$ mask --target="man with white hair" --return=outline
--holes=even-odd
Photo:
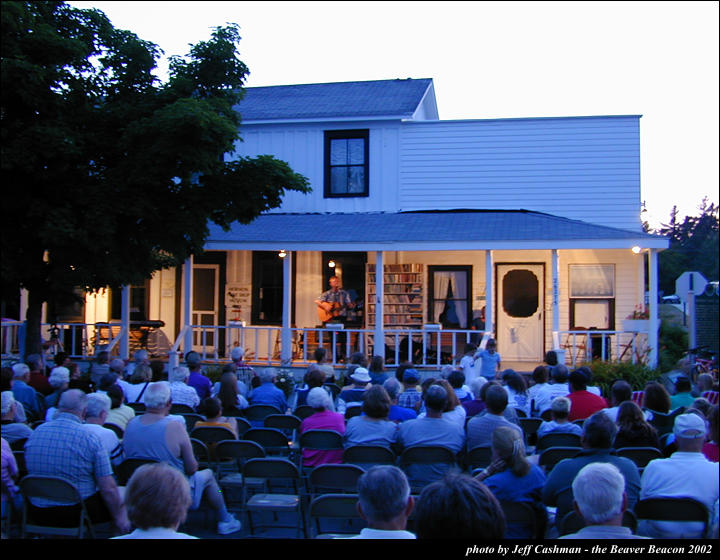
[[[146,413],[136,417],[128,423],[123,440],[123,445],[126,458],[145,458],[167,463],[188,475],[193,499],[191,509],[198,509],[203,497],[217,513],[218,522],[217,531],[221,534],[229,534],[241,530],[241,523],[227,511],[222,494],[210,469],[198,470],[198,463],[194,456],[191,442],[183,423],[177,422],[168,416],[172,403],[170,384],[166,382],[156,382],[149,385],[145,394]]]
[[[150,363],[148,351],[144,349],[140,349],[135,352],[133,357],[134,359],[132,362],[128,363],[125,369],[125,376],[129,379],[132,375],[137,367],[141,365],[149,365]]]
[[[590,463],[579,471],[572,484],[574,510],[585,520],[586,526],[576,533],[569,534],[559,537],[563,539],[642,539],[647,537],[634,535],[629,528],[622,526],[623,515],[628,505],[627,495],[625,491],[625,480],[618,468],[609,463]]]
[[[36,419],[42,419],[42,414],[44,410],[42,403],[43,398],[39,393],[28,384],[30,377],[30,369],[26,363],[17,363],[12,366],[13,376],[12,390],[15,400],[23,406],[25,410],[35,415]]]
[[[72,483],[78,490],[93,523],[114,522],[120,533],[126,533],[131,529],[124,506],[114,478],[109,456],[98,436],[86,430],[82,423],[87,407],[87,395],[80,390],[70,389],[62,394],[55,419],[38,426],[28,440],[25,447],[26,464],[29,475],[58,476]],[[78,505],[68,506],[49,499],[38,499],[29,508],[28,512],[31,519],[40,524],[67,526],[77,522]]]
[[[352,538],[361,539],[416,539],[415,535],[406,530],[407,520],[414,508],[414,500],[410,493],[410,487],[405,473],[399,468],[389,465],[378,465],[371,468],[358,479],[358,497],[357,510],[360,516],[367,521],[368,527],[362,529],[360,534]]]
[[[1,395],[1,420],[2,424],[1,428],[2,436],[8,443],[12,443],[18,440],[30,437],[33,432],[31,428],[25,424],[15,420],[17,408],[17,403],[13,395],[12,391],[3,391]]]
[[[231,358],[238,380],[238,386],[243,396],[246,396],[251,386],[252,379],[258,376],[253,368],[244,362],[245,350],[242,346],[235,346],[231,352]]]
[[[51,372],[49,378],[49,383],[53,390],[51,394],[45,397],[44,403],[46,408],[45,413],[45,421],[52,420],[57,410],[57,405],[62,394],[69,388],[70,378],[70,373],[68,368],[61,366],[57,366]]]
[[[195,389],[187,384],[190,376],[190,372],[188,368],[180,366],[173,369],[169,374],[169,380],[173,404],[181,404],[186,405],[194,409],[199,405],[200,401],[199,397]]]
[[[701,452],[706,438],[707,428],[704,419],[692,412],[676,416],[673,431],[678,450],[668,458],[652,460],[644,469],[640,482],[640,500],[659,497],[682,497],[694,499],[702,503],[712,512],[719,497],[718,474],[718,463],[710,462]],[[675,522],[639,520],[637,533],[657,538],[701,538],[703,528],[700,522]]]
[[[287,412],[288,406],[284,392],[274,385],[274,381],[277,376],[277,370],[274,368],[267,368],[262,370],[259,376],[261,384],[252,391],[248,400],[251,405],[258,405],[258,404],[275,406],[283,413]]]
[[[105,423],[111,407],[111,399],[106,393],[94,393],[88,395],[85,422],[83,426],[89,432],[94,433],[99,437],[113,464],[117,465],[123,460],[121,443],[114,431],[103,426]]]

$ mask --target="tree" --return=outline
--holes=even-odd
[[[659,289],[668,294],[675,293],[675,281],[684,271],[698,271],[709,280],[717,280],[719,266],[718,248],[719,244],[718,207],[711,203],[705,197],[699,207],[699,216],[686,216],[682,222],[678,220],[677,208],[673,207],[669,223],[663,225],[657,232],[670,238],[670,247],[659,254]]]
[[[56,2],[4,2],[2,12],[1,120],[2,124],[2,179],[4,187],[2,253],[2,292],[15,294],[21,286],[29,291],[25,353],[39,351],[42,302],[68,300],[77,286],[92,290],[139,282],[151,276],[154,271],[181,264],[189,255],[202,252],[210,220],[226,229],[235,220],[246,224],[266,210],[279,206],[285,189],[309,192],[308,180],[271,156],[223,161],[239,137],[240,117],[233,107],[242,98],[242,86],[248,71],[236,54],[240,36],[236,23],[214,29],[209,40],[192,46],[187,57],[171,57],[168,83],[160,83],[152,73],[161,49],[126,30],[115,29],[99,10],[81,10]]]

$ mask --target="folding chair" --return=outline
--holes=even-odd
[[[243,485],[243,498],[244,510],[247,516],[250,535],[254,535],[255,527],[253,514],[271,512],[275,515],[271,527],[279,527],[277,513],[295,513],[297,517],[297,523],[288,527],[296,527],[298,537],[302,531],[303,536],[307,536],[301,494],[301,485],[300,472],[297,466],[288,459],[280,458],[258,458],[248,460],[243,467],[243,476],[245,480],[252,478],[264,478],[265,492],[256,493],[248,498],[248,485]],[[279,488],[287,491],[283,492],[275,492]]]
[[[644,408],[645,391],[633,391],[631,396],[631,400],[637,404],[640,408]]]
[[[519,423],[523,431],[525,437],[525,441],[526,445],[535,445],[537,438],[536,436],[538,428],[539,428],[543,421],[541,418],[531,417],[525,418],[519,418]]]
[[[338,432],[331,430],[307,430],[300,435],[299,440],[301,470],[305,472],[311,470],[312,467],[308,467],[302,464],[302,450],[325,451],[331,451],[333,450],[344,451],[344,444],[343,436]]]
[[[266,417],[264,421],[264,427],[280,429],[284,432],[290,441],[296,441],[297,437],[297,431],[302,423],[301,419],[296,416],[287,414],[273,414]]]
[[[195,425],[199,421],[205,421],[206,419],[205,417],[199,414],[195,413],[181,413],[177,415],[184,417],[186,425],[186,429],[189,434],[192,431]]]
[[[211,457],[211,453],[207,445],[202,441],[196,438],[192,437],[190,439],[194,456],[198,463],[198,469],[213,468],[213,462]]]
[[[525,533],[524,535],[513,538],[524,538],[536,540],[544,538],[546,526],[542,519],[538,519],[538,513],[529,502],[519,502],[501,501],[500,504],[505,515],[507,527],[514,526],[517,532]]]
[[[243,417],[233,417],[235,418],[238,430],[238,438],[242,439],[245,433],[253,427],[248,420]]]
[[[241,440],[225,440],[217,443],[215,448],[216,464],[216,475],[218,479],[218,483],[223,493],[227,508],[234,511],[243,511],[243,489],[245,485],[254,488],[256,491],[264,486],[265,478],[244,479],[242,472],[243,466],[249,459],[266,458],[265,450],[256,442]]]
[[[13,442],[9,444],[12,451],[24,451],[25,445],[28,439],[29,438],[20,438],[13,441]]]
[[[188,405],[177,403],[171,405],[170,414],[193,413],[195,413],[195,409]]]
[[[539,452],[551,447],[582,447],[580,435],[569,433],[562,433],[552,432],[538,438],[536,449]]]
[[[652,419],[648,422],[656,428],[659,436],[672,432],[675,420],[677,416],[685,412],[685,407],[681,407],[666,414],[652,410]]]
[[[24,500],[24,506],[22,514],[21,533],[21,538],[26,538],[26,534],[33,534],[75,537],[81,539],[85,537],[85,530],[91,538],[95,538],[95,532],[84,503],[78,490],[73,484],[59,477],[51,476],[26,475],[19,483],[19,488]],[[31,519],[31,502],[33,498],[41,498],[51,500],[55,503],[69,506],[78,505],[78,516],[77,525],[70,527],[61,527],[36,523]]]
[[[114,468],[118,486],[125,486],[136,469],[145,464],[152,463],[157,463],[158,461],[154,459],[144,458],[130,458],[125,460]]]
[[[282,414],[285,412],[272,405],[263,405],[260,404],[256,405],[251,405],[243,411],[246,419],[248,420],[253,428],[263,426],[264,420],[267,416],[274,414]]]
[[[466,464],[471,473],[476,469],[484,468],[490,465],[492,458],[492,448],[489,446],[479,446],[470,450],[465,457]]]
[[[121,441],[124,436],[124,429],[119,426],[113,423],[107,423],[103,424],[103,427],[112,430],[117,436]]]
[[[707,400],[713,405],[718,405],[720,392],[716,391],[706,391],[701,394],[701,397],[706,399]]]
[[[397,458],[395,454],[390,448],[379,446],[361,446],[359,445],[346,448],[343,453],[343,463],[356,465],[366,470],[375,465],[395,465]]]
[[[252,428],[244,434],[243,439],[255,442],[262,446],[268,455],[275,456],[282,456],[291,457],[292,450],[290,444],[286,436],[281,430],[274,428]]]
[[[632,460],[637,466],[641,470],[645,468],[650,461],[663,458],[663,454],[659,449],[652,447],[626,447],[615,450],[618,456],[625,457]]]
[[[557,447],[550,447],[542,451],[539,456],[538,465],[544,468],[546,473],[549,474],[552,469],[563,459],[575,457],[581,450],[579,447]]]
[[[330,493],[315,497],[311,502],[309,507],[310,527],[310,537],[317,539],[343,537],[347,537],[358,534],[361,529],[366,526],[366,522],[361,518],[357,510],[358,494],[340,494]],[[327,525],[333,521],[332,532],[326,531]]]
[[[137,413],[139,412],[143,413],[146,411],[146,407],[144,403],[140,403],[136,402],[134,403],[125,403]]]
[[[357,493],[357,484],[359,479],[365,472],[365,470],[357,466],[349,464],[324,464],[314,468],[308,477],[308,492],[312,498],[320,494],[331,493],[343,494],[352,493]]]
[[[362,411],[362,406],[357,405],[355,406],[348,406],[346,409],[344,416],[346,421],[353,417],[361,415]]]
[[[420,492],[425,485],[440,479],[450,470],[457,467],[457,461],[456,454],[448,448],[440,446],[414,446],[404,449],[399,458],[399,466],[406,472],[411,486],[411,492]]]
[[[190,434],[191,442],[197,440],[205,445],[205,450],[194,444],[193,449],[198,451],[196,458],[201,459],[197,455],[205,456],[209,467],[216,471],[217,469],[216,465],[217,461],[215,450],[216,445],[219,441],[236,439],[234,432],[227,428],[220,426],[201,426],[193,428]]]
[[[702,538],[706,537],[708,530],[709,513],[707,508],[703,503],[691,498],[676,498],[665,497],[661,498],[647,498],[637,502],[634,509],[634,513],[638,520],[671,521],[694,521],[703,523],[703,527]]]
[[[587,525],[584,520],[576,511],[569,511],[558,524],[560,536],[577,532]],[[637,527],[637,518],[633,512],[627,509],[623,514],[622,523],[623,526],[630,528],[633,533],[636,533]]]

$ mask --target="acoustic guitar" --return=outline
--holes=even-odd
[[[342,314],[345,308],[341,303],[337,302],[319,302],[317,308],[319,320],[324,323],[331,320],[336,318]]]

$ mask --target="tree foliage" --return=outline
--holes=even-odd
[[[235,110],[248,69],[238,57],[239,30],[235,24],[215,28],[210,39],[192,46],[187,57],[171,57],[169,81],[161,83],[152,73],[161,49],[128,31],[114,28],[102,11],[78,9],[56,2],[3,2],[1,92],[3,209],[2,276],[4,294],[24,286],[30,293],[28,344],[34,352],[40,339],[30,336],[35,328],[39,337],[39,304],[50,299],[62,300],[78,285],[92,290],[142,281],[157,270],[182,263],[188,256],[202,251],[210,220],[226,228],[234,221],[248,223],[264,211],[278,206],[286,189],[308,192],[308,181],[272,156],[223,161],[239,138],[240,115]]]
[[[681,222],[678,218],[677,207],[673,207],[669,223],[663,225],[657,232],[670,238],[670,247],[659,254],[659,289],[666,294],[675,294],[675,281],[684,271],[698,271],[709,281],[718,279],[719,258],[718,250],[719,246],[718,207],[713,203],[708,203],[707,199],[703,199],[697,216],[686,216]]]

